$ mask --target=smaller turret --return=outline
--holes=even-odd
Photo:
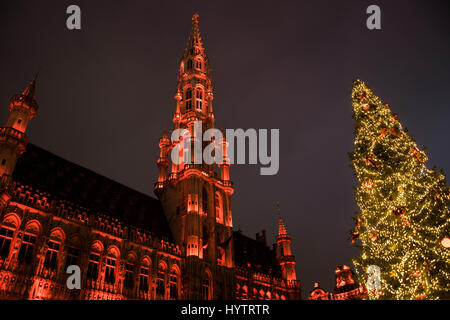
[[[279,262],[282,270],[282,276],[284,280],[291,281],[297,281],[295,267],[296,263],[295,261],[295,257],[292,253],[291,248],[291,236],[287,232],[286,228],[281,217],[279,208],[279,204],[278,204],[279,226],[279,230],[278,235],[276,239],[279,249],[279,253],[277,256]]]
[[[158,183],[162,183],[166,181],[167,177],[168,170],[169,164],[169,153],[170,141],[168,135],[166,131],[165,130],[162,136],[159,141],[160,155],[157,162],[158,168]]]
[[[28,141],[25,133],[30,120],[34,118],[38,109],[38,105],[34,97],[35,91],[37,74],[30,84],[29,84],[21,94],[17,94],[12,97],[9,104],[9,109],[10,113],[4,127],[0,127],[0,176],[6,175],[11,176],[14,170],[17,160],[21,154],[25,151]]]

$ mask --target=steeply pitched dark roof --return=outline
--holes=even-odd
[[[89,209],[93,213],[99,213],[116,218],[130,225],[150,231],[159,237],[173,239],[163,210],[160,201],[123,185],[64,159],[32,144],[28,144],[26,152],[19,158],[12,178],[20,183],[49,194],[54,200],[66,200]]]
[[[276,257],[276,253],[262,242],[243,235],[240,231],[235,231],[233,234],[234,243],[235,261],[236,266],[240,266],[252,269],[255,271],[263,273],[277,277],[281,277],[281,269]],[[250,267],[248,267],[248,263],[250,263]]]

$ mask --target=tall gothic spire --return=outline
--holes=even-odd
[[[192,25],[191,30],[185,50],[180,62],[179,72],[177,82],[177,89],[174,97],[177,102],[176,110],[174,114],[173,121],[176,129],[181,128],[190,128],[192,131],[194,121],[200,120],[206,123],[205,130],[214,127],[214,117],[212,105],[213,95],[213,89],[209,63],[200,33],[199,26],[198,14],[194,14],[192,18]]]

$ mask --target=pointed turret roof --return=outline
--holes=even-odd
[[[279,234],[278,234],[279,236],[286,235],[287,235],[287,231],[282,219],[281,218],[280,216],[279,218]]]
[[[279,221],[279,226],[278,237],[287,235],[287,231],[283,221],[281,217],[280,210],[280,205],[278,201],[277,203],[277,210]]]
[[[200,35],[199,20],[199,16],[197,13],[193,15],[192,20],[192,25],[191,30],[186,47],[185,51],[184,56],[191,55],[195,55],[195,49],[198,49],[199,53],[204,57],[206,58],[206,55],[202,40],[201,33]]]
[[[34,99],[35,90],[36,86],[36,81],[39,73],[36,73],[35,77],[34,78],[25,89],[22,94],[26,99]]]
[[[17,105],[24,106],[28,106],[35,113],[38,108],[38,105],[34,97],[36,88],[36,82],[38,74],[37,72],[35,76],[33,79],[24,90],[21,94],[17,94],[15,95],[11,98],[9,107],[10,111],[11,111],[13,107]]]

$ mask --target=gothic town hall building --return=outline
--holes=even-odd
[[[35,99],[36,78],[19,94],[14,95],[9,102],[9,116],[0,133],[0,299],[260,299],[300,299],[300,282],[296,279],[295,259],[290,247],[291,239],[281,219],[276,243],[271,247],[267,246],[265,232],[253,239],[233,230],[231,204],[233,188],[229,173],[230,164],[224,151],[224,161],[216,169],[214,165],[172,163],[169,154],[176,144],[164,133],[159,141],[160,155],[157,161],[158,179],[153,188],[158,199],[143,194],[61,158],[28,142],[26,131],[28,124],[38,112],[38,105]],[[194,121],[202,121],[204,130],[214,127],[213,94],[209,63],[199,30],[198,15],[192,17],[192,29],[180,65],[175,97],[176,106],[173,118],[174,129],[187,129],[192,133]],[[66,271],[69,265],[79,265],[81,272],[81,289],[69,289],[66,283],[69,276]],[[220,141],[225,152],[227,141]]]

